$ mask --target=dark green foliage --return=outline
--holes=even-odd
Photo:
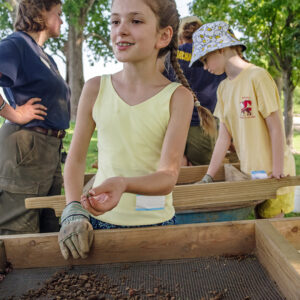
[[[205,23],[220,20],[227,21],[233,28],[241,33],[247,45],[247,57],[254,63],[266,68],[276,77],[289,64],[291,67],[292,82],[295,87],[299,83],[300,51],[300,2],[292,0],[245,0],[241,1],[237,0],[225,0],[221,2],[216,0],[209,1],[203,0],[194,0],[191,8],[194,14],[198,15]]]

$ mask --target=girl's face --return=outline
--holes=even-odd
[[[160,35],[157,29],[157,20],[155,15],[148,5],[142,0],[114,0],[112,5],[111,22],[111,37],[114,53],[117,59],[121,62],[137,62],[152,56],[156,58],[159,49],[158,44]]]
[[[60,34],[60,29],[63,22],[62,21],[61,17],[62,13],[62,9],[60,4],[54,6],[49,10],[51,11],[46,11],[44,12],[44,16],[46,24],[46,30],[48,34],[49,38],[52,37],[58,37]]]
[[[211,73],[215,75],[220,75],[224,73],[225,69],[225,65],[223,51],[221,50],[217,50],[215,51],[214,51],[205,55],[205,56],[200,59],[204,66],[204,69]]]

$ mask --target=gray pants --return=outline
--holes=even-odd
[[[60,157],[61,141],[60,139],[24,129],[17,125],[5,124],[0,128],[0,234],[12,234],[42,232],[51,232],[59,230],[58,218],[55,217],[54,211],[50,209],[34,210],[26,210],[25,205],[24,198],[56,195],[61,193],[62,177],[61,172]]]

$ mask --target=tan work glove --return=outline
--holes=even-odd
[[[61,218],[61,228],[58,236],[58,240],[61,252],[63,256],[66,260],[70,257],[70,252],[74,259],[87,257],[93,240],[93,230],[92,226],[89,221],[89,213],[81,206],[80,202],[75,201],[68,204],[63,211]]]
[[[195,184],[212,183],[214,182],[213,179],[209,174],[205,174],[201,181],[196,182]]]

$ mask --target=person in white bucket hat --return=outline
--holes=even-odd
[[[279,179],[287,175],[295,176],[295,164],[293,156],[286,143],[279,95],[276,84],[269,73],[264,69],[250,63],[243,58],[242,52],[246,46],[234,36],[227,23],[220,21],[206,24],[199,28],[193,35],[194,47],[190,66],[200,59],[206,70],[215,75],[226,73],[227,78],[220,83],[217,92],[217,103],[214,114],[220,121],[219,133],[208,170],[201,183],[213,182],[213,178],[219,168],[232,141],[235,147],[240,163],[240,170],[256,179],[257,174],[265,173],[265,177],[273,177]],[[256,207],[256,217],[263,218],[282,217],[293,210],[294,202],[294,189],[289,187],[278,189],[276,199],[269,199]]]
[[[241,46],[243,51],[247,48],[242,42],[237,39],[227,23],[222,21],[216,21],[218,22],[209,23],[202,25],[198,30],[194,32],[193,37],[193,44],[194,46],[190,63],[190,67],[197,61],[202,57],[211,52],[220,49],[227,47],[236,46]]]
[[[178,61],[183,72],[196,96],[201,105],[209,110],[213,113],[217,100],[217,89],[220,82],[227,77],[224,75],[216,76],[203,69],[203,64],[199,62],[199,64],[193,66],[193,68],[189,68],[189,64],[192,56],[193,42],[192,37],[194,32],[200,28],[203,25],[200,19],[196,16],[189,16],[181,19],[178,34],[179,48],[178,46],[177,57]],[[197,107],[194,107],[193,113],[188,134],[184,156],[182,163],[183,166],[192,165],[206,165],[210,162],[216,139],[216,136],[209,136],[199,124],[200,120],[198,114]],[[170,58],[167,56],[164,67],[164,74],[170,81],[177,81],[175,72],[171,65]]]

